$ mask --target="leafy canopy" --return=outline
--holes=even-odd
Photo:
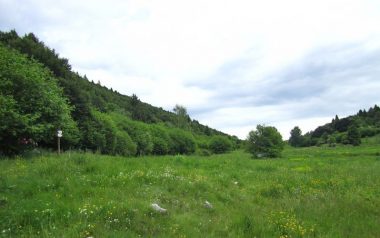
[[[106,154],[116,154],[127,156],[154,154],[160,155],[165,154],[192,153],[199,149],[198,138],[204,138],[203,149],[207,148],[212,136],[219,135],[224,136],[233,142],[234,138],[228,135],[204,125],[190,118],[184,106],[176,105],[173,113],[143,102],[135,94],[130,97],[122,95],[115,90],[106,88],[98,83],[90,82],[87,77],[72,71],[67,59],[61,57],[31,33],[20,38],[14,30],[9,32],[0,32],[0,42],[1,46],[0,61],[0,154],[5,154],[21,152],[20,143],[32,141],[38,143],[39,148],[56,148],[55,133],[58,127],[63,130],[62,146],[63,150],[70,148],[96,151]]]
[[[232,148],[232,144],[230,140],[225,137],[221,136],[213,136],[211,140],[210,139],[209,149],[214,153],[218,154],[225,153],[231,150]]]
[[[27,145],[35,144],[50,145],[55,144],[55,134],[57,129],[60,128],[64,131],[64,136],[62,140],[64,144],[75,144],[78,140],[78,129],[70,114],[72,108],[68,105],[67,101],[58,85],[56,80],[47,69],[35,61],[27,58],[23,55],[0,44],[0,119],[1,123],[0,130],[0,151],[6,154],[14,154],[27,148]]]
[[[361,144],[361,136],[358,125],[356,124],[354,124],[350,126],[347,133],[347,137],[349,144],[351,144],[355,146],[357,146]]]
[[[295,126],[290,132],[289,144],[294,147],[299,147],[303,145],[303,140],[302,133],[301,129],[297,126]]]
[[[251,131],[248,136],[247,141],[247,145],[248,143],[247,149],[255,158],[266,157],[280,157],[282,151],[284,147],[284,143],[280,134],[275,127],[262,125],[257,125],[256,130]]]

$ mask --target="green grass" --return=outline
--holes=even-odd
[[[0,160],[0,236],[7,237],[224,237],[380,237],[380,146],[379,138],[372,138],[359,147],[341,146],[335,148],[321,147],[293,149],[286,148],[281,159],[255,160],[251,159],[249,154],[239,151],[228,154],[207,157],[187,156],[178,156],[127,158],[76,153],[57,155],[38,156],[28,159]],[[159,214],[149,207],[154,202],[169,210],[166,214]],[[212,209],[203,206],[206,200],[213,205]]]

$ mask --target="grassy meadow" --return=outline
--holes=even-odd
[[[359,147],[346,146],[299,148],[286,148],[281,159],[251,159],[250,155],[241,151],[207,157],[193,156],[173,156],[128,158],[80,153],[67,153],[60,155],[40,155],[29,158],[7,159],[0,160],[0,236],[5,237],[380,237],[380,137],[368,139]],[[167,209],[167,213],[159,213],[150,208],[153,202]],[[213,207],[204,206],[206,199]]]

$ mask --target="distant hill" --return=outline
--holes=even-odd
[[[330,144],[332,145],[336,143],[349,144],[355,144],[360,143],[360,138],[369,137],[380,134],[380,106],[374,105],[375,106],[368,109],[369,110],[362,109],[356,114],[344,118],[340,118],[337,116],[334,117],[330,123],[317,127],[314,131],[308,132],[302,136],[299,140],[298,146],[311,146],[323,144]],[[352,139],[353,136],[357,137],[356,142]],[[289,141],[292,141],[292,135]]]
[[[27,115],[36,116],[35,123],[44,115],[31,112],[26,113],[29,108],[20,109],[20,102],[15,96],[15,91],[9,86],[17,82],[21,85],[28,81],[32,82],[34,76],[39,83],[54,82],[58,88],[62,88],[62,93],[57,92],[54,96],[62,98],[67,104],[69,116],[74,122],[71,126],[77,128],[72,130],[75,135],[76,139],[70,138],[65,129],[62,142],[65,149],[69,148],[98,151],[107,154],[137,155],[142,154],[163,154],[192,153],[196,151],[208,154],[210,140],[217,136],[228,138],[235,147],[239,142],[237,137],[231,136],[201,124],[197,121],[190,118],[185,110],[180,113],[173,113],[140,101],[136,95],[126,96],[91,81],[77,72],[73,72],[67,59],[59,57],[58,53],[48,47],[32,33],[21,37],[13,30],[9,32],[0,32],[0,45],[3,52],[3,66],[0,72],[2,79],[0,87],[2,95],[9,95],[2,97],[3,102],[9,104],[9,108],[0,114],[4,118],[14,114],[21,117]],[[15,125],[4,125],[1,133],[0,142],[7,144],[0,147],[0,153],[7,154],[16,153],[26,148],[20,141],[25,140],[34,141],[39,147],[48,148],[55,148],[55,127],[64,127],[60,121],[53,117],[50,122],[47,114],[44,125],[41,120],[41,128],[46,127],[47,122],[51,123],[44,139],[39,139],[37,131],[25,129],[33,126],[33,120],[30,121],[31,125],[21,125],[21,130],[17,132]],[[17,68],[10,67],[12,61],[19,61],[23,72],[18,72]],[[38,73],[31,76],[28,72],[28,67]],[[28,93],[27,88],[20,88],[22,92]],[[42,86],[40,90],[48,90]],[[13,142],[6,143],[6,139]],[[8,87],[5,82],[9,82]]]

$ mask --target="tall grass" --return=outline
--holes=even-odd
[[[6,237],[223,237],[378,237],[380,233],[380,144],[375,138],[358,147],[343,146],[334,148],[323,147],[294,149],[286,148],[281,159],[253,160],[249,154],[239,151],[228,154],[207,157],[189,156],[173,156],[129,158],[106,156],[82,153],[68,153],[60,156],[52,155],[38,155],[28,159],[0,160],[0,235]],[[157,213],[150,207],[153,202],[167,209],[168,213]],[[206,200],[212,204],[212,209],[204,205]]]

